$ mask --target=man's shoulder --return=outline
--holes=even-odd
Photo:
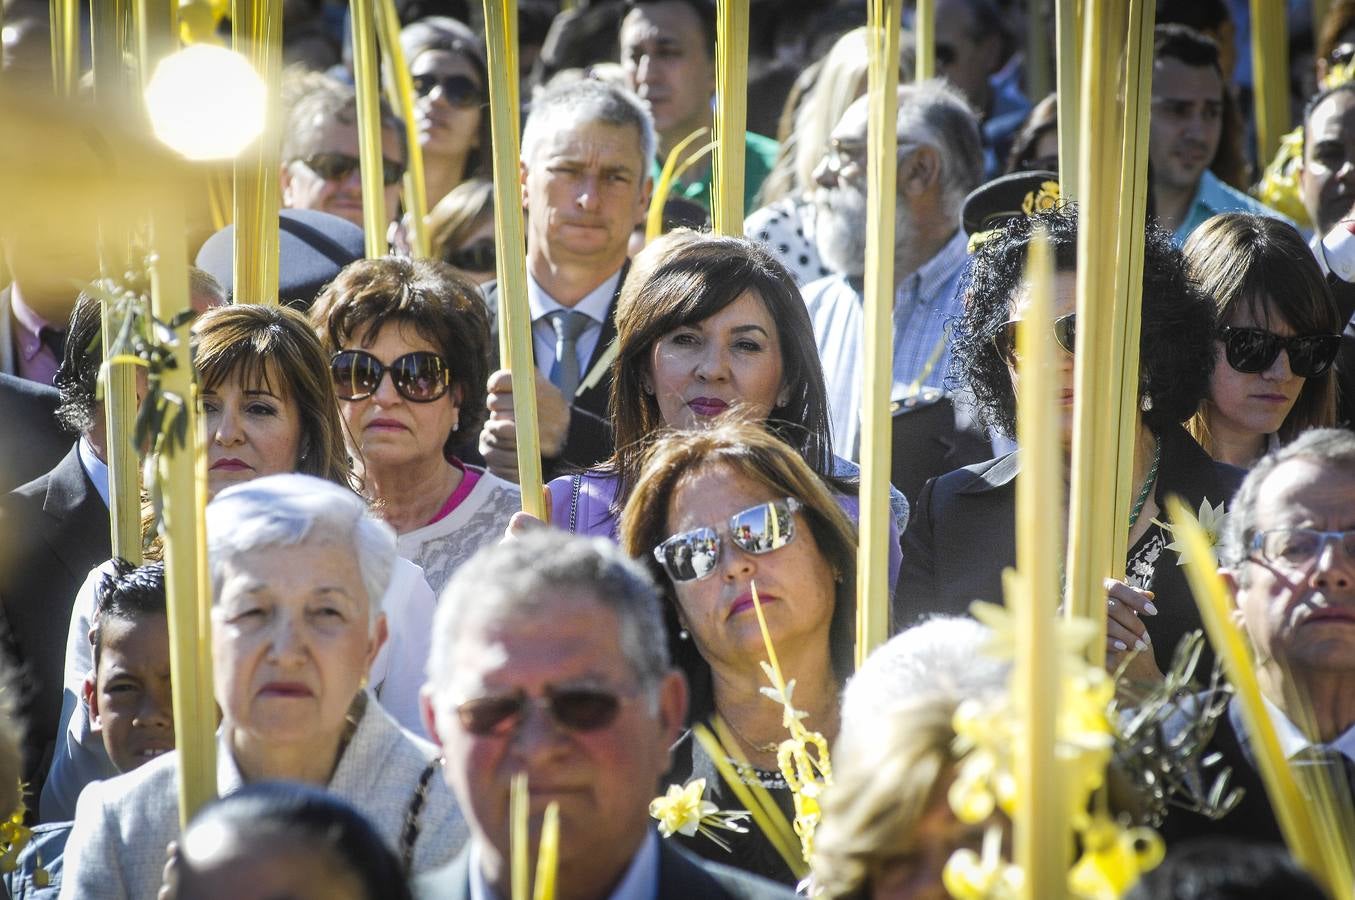
[[[725,897],[734,900],[776,900],[793,897],[793,893],[784,886],[752,874],[727,866],[698,859],[667,841],[662,841],[661,848],[658,900],[675,900],[679,898],[698,897],[720,900]]]
[[[845,275],[832,274],[811,282],[802,289],[802,296],[812,315],[817,310],[830,308],[837,304],[853,301],[860,296],[860,292]]]
[[[1228,212],[1245,212],[1263,215],[1280,220],[1297,227],[1293,220],[1259,200],[1221,180],[1211,172],[1207,171],[1202,175],[1201,194],[1201,201],[1216,214]]]

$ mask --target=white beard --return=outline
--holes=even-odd
[[[822,263],[838,274],[850,277],[861,277],[865,271],[866,248],[870,238],[867,229],[867,202],[865,192],[854,187],[842,187],[830,188],[818,187],[814,194],[815,214],[815,241]],[[909,209],[904,204],[895,203],[895,246],[910,235],[913,224]]]

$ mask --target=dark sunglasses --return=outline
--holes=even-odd
[[[330,365],[335,391],[339,399],[349,401],[365,399],[376,392],[384,375],[389,371],[394,387],[400,395],[411,402],[424,403],[435,401],[446,394],[449,384],[449,372],[444,360],[435,353],[428,351],[416,351],[401,356],[387,365],[365,350],[342,350],[332,356]]]
[[[442,98],[451,105],[466,108],[476,107],[483,103],[483,93],[481,87],[474,81],[465,75],[450,75],[444,76],[433,73],[426,73],[412,76],[414,90],[422,97],[430,96],[435,88],[441,88]]]
[[[557,724],[571,731],[590,732],[605,728],[615,722],[622,700],[618,695],[598,689],[576,688],[555,689],[547,688],[544,697],[528,697],[522,690],[512,694],[482,697],[465,701],[455,709],[463,728],[475,735],[507,735],[518,725],[527,706],[535,704],[545,708]]]
[[[299,159],[302,163],[322,178],[328,181],[341,180],[360,168],[360,159],[356,156],[340,153],[321,152]],[[384,184],[388,186],[398,183],[404,174],[404,168],[401,164],[382,159],[382,179]]]
[[[1003,324],[993,338],[993,342],[1001,358],[1009,365],[1016,365],[1018,358],[1016,348],[1016,337],[1019,320],[1012,320]],[[1070,313],[1056,318],[1053,322],[1054,335],[1057,343],[1065,352],[1072,354],[1075,350],[1076,328],[1076,313]]]
[[[1299,377],[1314,378],[1326,374],[1340,350],[1341,336],[1337,334],[1318,334],[1285,338],[1263,329],[1225,326],[1219,329],[1219,338],[1224,344],[1226,360],[1231,367],[1239,372],[1253,374],[1263,372],[1274,363],[1281,350],[1288,352],[1290,370]]]
[[[764,503],[735,513],[728,520],[729,535],[734,544],[749,554],[763,554],[785,547],[795,536],[794,513],[804,507],[794,497]],[[721,538],[713,527],[702,527],[671,536],[652,551],[654,556],[674,583],[705,579],[716,570],[721,550]]]
[[[481,272],[496,271],[496,248],[493,239],[484,239],[462,247],[448,254],[445,261],[455,267],[463,270]]]

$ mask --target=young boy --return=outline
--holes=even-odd
[[[125,773],[174,748],[169,648],[163,563],[153,563],[138,567],[117,558],[99,583],[96,595],[96,612],[90,632],[95,670],[84,681],[83,694],[93,728],[98,730],[109,759],[119,773]],[[61,858],[72,822],[39,825],[18,859],[16,871],[3,877],[12,898],[56,898],[60,889]]]

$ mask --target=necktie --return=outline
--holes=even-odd
[[[578,337],[591,320],[587,314],[571,310],[558,310],[550,314],[551,323],[556,333],[555,362],[550,374],[550,381],[560,389],[566,400],[572,404],[580,378],[580,369],[577,349]]]

